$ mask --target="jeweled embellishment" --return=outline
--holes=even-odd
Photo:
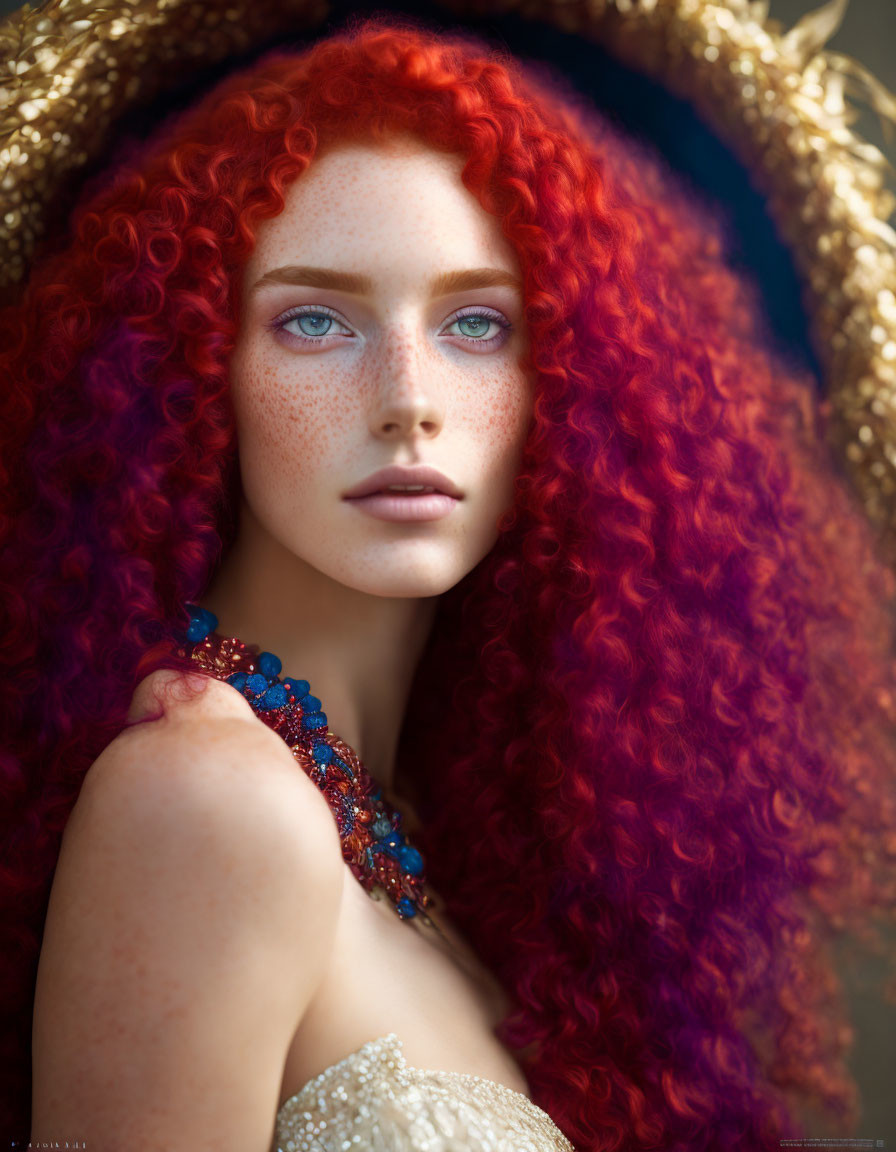
[[[344,858],[366,891],[382,888],[402,919],[414,917],[433,902],[425,890],[424,859],[409,842],[401,827],[401,814],[391,806],[351,747],[329,730],[320,700],[311,694],[309,681],[293,677],[281,677],[282,663],[274,654],[217,633],[218,617],[197,605],[187,604],[190,619],[179,654],[190,657],[202,670],[234,687],[249,703],[256,715],[284,739],[299,765],[323,793],[336,821]]]

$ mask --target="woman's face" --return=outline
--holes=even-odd
[[[283,213],[261,225],[244,280],[240,329],[230,368],[246,515],[265,538],[342,584],[381,596],[434,596],[453,586],[489,552],[497,537],[497,521],[510,504],[532,410],[532,384],[518,362],[526,350],[519,264],[496,219],[487,214],[459,179],[463,161],[404,138],[383,145],[342,145],[327,151],[289,188]],[[345,494],[378,470],[391,465],[429,465],[444,475],[457,497],[406,494],[349,500]]]

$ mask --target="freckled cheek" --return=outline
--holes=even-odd
[[[236,386],[234,397],[241,443],[256,449],[256,454],[278,469],[289,468],[297,478],[306,479],[320,473],[343,443],[349,416],[347,398],[337,379],[318,377],[308,372],[298,381],[293,373],[285,373],[276,367],[259,365],[243,372]]]
[[[531,415],[533,399],[532,385],[522,372],[508,370],[490,379],[488,386],[475,392],[471,390],[465,404],[473,418],[478,435],[491,445],[511,452],[521,448]]]

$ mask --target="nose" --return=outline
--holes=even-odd
[[[423,340],[407,330],[386,334],[375,372],[375,387],[371,404],[371,430],[375,435],[396,438],[408,437],[418,430],[427,437],[435,436],[442,427],[444,416],[442,392],[437,379],[439,370],[436,361],[426,356]]]

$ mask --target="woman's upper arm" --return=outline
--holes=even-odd
[[[34,1020],[33,1141],[84,1141],[93,1152],[201,1151],[266,1152],[271,1141],[284,1063],[292,1035],[323,973],[332,944],[344,872],[337,828],[324,799],[294,760],[282,739],[252,719],[193,715],[188,721],[169,718],[122,734],[91,767],[66,829],[51,895],[38,972]]]

